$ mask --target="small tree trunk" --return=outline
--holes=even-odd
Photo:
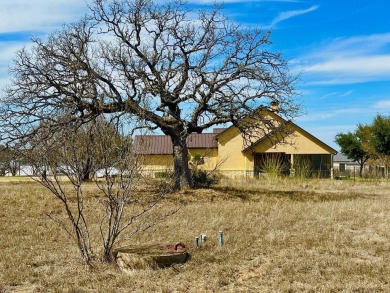
[[[362,177],[363,170],[364,164],[364,162],[362,162],[361,164],[360,162],[359,176]]]
[[[82,175],[82,180],[85,181],[90,181],[91,177],[91,171],[93,167],[93,161],[92,156],[88,156],[83,168]]]
[[[113,250],[112,247],[113,249],[112,245],[109,246],[104,248],[104,250],[102,260],[105,263],[113,263],[115,261],[115,257],[112,250]]]
[[[18,165],[17,163],[13,161],[12,163],[11,161],[10,168],[10,169],[12,176],[16,176],[18,172]]]
[[[174,174],[175,188],[178,189],[187,188],[191,188],[192,186],[191,178],[188,163],[188,151],[186,143],[186,138],[179,136],[171,136],[171,138],[173,145],[174,170]]]

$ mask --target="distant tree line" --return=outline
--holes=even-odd
[[[12,176],[16,176],[19,170],[19,166],[20,162],[16,153],[12,149],[8,148],[4,145],[0,145],[0,176],[4,176],[8,174],[11,174]]]
[[[359,174],[362,176],[364,164],[368,162],[373,166],[384,167],[384,176],[389,177],[390,157],[390,115],[388,116],[378,114],[371,124],[359,124],[354,132],[338,133],[335,138],[335,142],[341,147],[341,153],[347,156],[347,158],[354,160],[360,164]]]
[[[34,131],[35,135],[27,137],[18,144],[0,145],[0,176],[35,175],[39,175],[43,172],[48,174],[64,172],[63,168],[68,168],[74,165],[74,162],[67,162],[72,159],[65,157],[71,155],[77,159],[77,163],[78,173],[83,181],[89,181],[96,172],[98,170],[104,167],[102,156],[99,152],[100,142],[104,137],[110,137],[112,146],[121,141],[121,146],[131,148],[131,138],[124,135],[117,130],[114,124],[103,117],[98,117],[97,119],[86,124],[67,127],[54,133],[51,132],[49,127],[44,123],[40,124]],[[77,155],[69,151],[68,145],[78,151]],[[28,173],[24,174],[23,165],[29,166]],[[112,159],[119,154],[118,151],[111,153]]]

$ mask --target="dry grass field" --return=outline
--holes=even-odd
[[[62,216],[60,204],[40,185],[26,181],[0,181],[0,292],[328,292],[390,292],[390,182],[359,182],[320,180],[308,181],[278,180],[271,183],[264,181],[225,181],[212,190],[203,189],[186,191],[168,195],[166,201],[172,204],[185,204],[176,214],[144,233],[134,236],[134,243],[172,242],[181,240],[188,245],[192,258],[186,264],[158,270],[146,269],[135,271],[129,275],[121,273],[114,266],[98,265],[91,270],[80,261],[77,248],[67,234],[45,215],[46,211]],[[96,197],[90,195],[87,199],[90,219],[98,221]],[[206,245],[197,249],[193,248],[193,238],[202,233],[207,235]],[[220,230],[224,231],[225,245],[219,248],[217,237]],[[94,194],[94,186],[90,185],[90,194]]]

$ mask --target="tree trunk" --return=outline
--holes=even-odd
[[[364,166],[364,162],[362,162],[361,164],[360,162],[359,175],[362,179],[363,168]]]
[[[174,181],[176,189],[191,188],[192,186],[191,178],[188,163],[188,151],[186,143],[186,138],[184,138],[180,136],[171,136],[171,138],[173,145],[174,172]]]
[[[11,161],[11,163],[9,165],[10,171],[12,176],[16,176],[18,172],[18,165],[15,161]]]
[[[86,182],[90,181],[91,177],[91,174],[93,166],[93,161],[92,156],[88,156],[85,163],[84,164],[82,172],[82,181]]]
[[[112,245],[105,245],[103,254],[102,259],[103,262],[106,263],[113,263],[115,261],[115,257],[112,250]]]

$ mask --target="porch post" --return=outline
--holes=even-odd
[[[291,156],[290,163],[291,161],[290,170],[290,177],[295,177],[295,170],[293,166],[294,166],[294,156],[292,153]]]
[[[334,178],[334,168],[333,163],[334,163],[333,159],[334,155],[332,153],[331,156],[331,161],[330,176],[332,181]]]

